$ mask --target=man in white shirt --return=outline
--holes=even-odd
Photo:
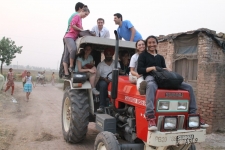
[[[108,84],[110,83],[110,79],[112,79],[111,73],[108,80],[107,76],[111,71],[112,73],[113,67],[114,69],[115,62],[112,58],[114,54],[114,49],[110,48],[104,50],[105,59],[100,63],[98,64],[97,68],[98,76],[100,76],[99,80],[97,84],[97,89],[98,89],[100,93],[99,97],[100,103],[99,109],[97,109],[97,112],[102,113],[104,112],[104,107],[107,107],[107,102],[106,102],[108,95]],[[118,68],[120,68],[120,64],[118,62]]]
[[[104,24],[104,19],[102,18],[98,18],[97,21],[97,25],[93,27],[91,31],[94,31],[97,37],[108,38],[110,38],[110,34],[108,29],[103,26]]]

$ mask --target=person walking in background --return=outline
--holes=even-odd
[[[12,96],[14,92],[14,82],[13,71],[12,73],[13,69],[11,68],[10,68],[8,73],[7,76],[7,80],[5,92],[11,87],[12,87],[11,94]]]
[[[65,74],[63,78],[66,79],[70,79],[69,71],[72,72],[74,67],[74,61],[77,49],[76,44],[75,42],[78,37],[79,34],[82,30],[83,32],[82,22],[82,18],[84,18],[88,16],[90,12],[88,8],[83,8],[81,12],[74,16],[71,22],[69,31],[66,34],[64,38],[65,44],[65,50],[63,58],[64,74]],[[70,68],[69,66],[70,64]]]
[[[142,38],[141,34],[137,31],[129,20],[127,20],[123,21],[122,16],[120,13],[116,13],[115,15],[114,13],[114,20],[115,24],[119,25],[118,29],[117,30],[119,37],[120,40],[122,40],[122,38],[126,40],[127,41],[131,41],[135,42],[141,39],[142,39]]]
[[[21,73],[23,88],[24,86],[24,85],[26,82],[25,78],[27,74],[27,70],[24,70],[22,74]]]
[[[24,86],[24,92],[26,92],[26,97],[28,103],[29,100],[29,96],[32,91],[32,85],[34,87],[33,81],[32,80],[32,76],[30,76],[30,72],[28,70],[26,77],[25,76],[26,82]]]
[[[51,78],[51,83],[54,87],[55,83],[55,75],[53,71]]]
[[[97,25],[93,27],[91,31],[95,32],[96,36],[99,37],[106,38],[110,38],[110,34],[108,29],[107,28],[103,26],[105,22],[103,18],[98,18],[97,21]]]

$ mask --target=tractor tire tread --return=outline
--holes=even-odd
[[[120,149],[118,140],[117,140],[115,135],[110,132],[106,131],[102,131],[104,132],[99,133],[96,138],[94,146],[94,150],[97,150],[98,145],[101,141],[102,142],[106,145],[107,150],[118,150]]]
[[[89,120],[89,105],[88,100],[87,91],[83,89],[79,89],[71,90],[66,89],[65,92],[64,99],[67,95],[70,99],[71,103],[71,118],[70,127],[68,133],[69,134],[64,134],[64,138],[67,142],[72,143],[78,143],[82,141],[86,136],[88,128]]]

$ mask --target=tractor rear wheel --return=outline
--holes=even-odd
[[[80,89],[70,90],[68,87],[65,91],[62,104],[62,111],[61,115],[62,119],[62,128],[64,139],[67,141],[65,142],[76,143],[81,142],[85,137],[87,132],[89,120],[89,109],[88,96],[87,91],[83,89]]]
[[[102,132],[100,132],[97,136],[95,140],[94,146],[94,150],[120,150],[119,143],[115,136],[115,135],[110,132],[106,131]]]

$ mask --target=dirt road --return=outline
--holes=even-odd
[[[78,144],[69,144],[65,142],[62,135],[61,118],[61,105],[63,96],[62,85],[57,85],[54,87],[50,85],[43,86],[39,85],[34,89],[30,97],[30,101],[26,103],[25,94],[22,90],[22,83],[16,83],[16,90],[14,96],[18,103],[14,103],[11,99],[11,96],[0,93],[0,150],[64,150],[93,150],[93,146],[95,138],[98,133],[95,129],[95,124],[90,122],[89,126],[88,131],[86,138],[82,143]],[[225,150],[225,134],[215,134],[207,135],[206,142],[201,144],[197,144],[197,150]]]
[[[12,103],[11,96],[7,95],[1,94],[0,107],[0,150],[37,150],[77,150],[93,150],[94,140],[98,132],[95,129],[95,124],[90,122],[87,137],[85,141],[79,144],[69,144],[65,142],[62,135],[61,122],[61,105],[63,96],[63,92],[59,85],[55,87],[48,85],[44,87],[40,85],[36,86],[30,96],[30,101],[26,103],[25,94],[22,90],[22,84],[17,82],[15,90],[16,89],[14,96],[18,103]]]

